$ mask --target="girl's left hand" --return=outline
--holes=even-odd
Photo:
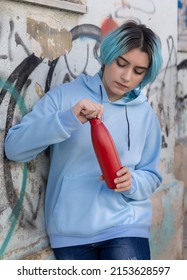
[[[116,192],[123,192],[129,190],[130,190],[132,181],[132,175],[127,166],[123,167],[116,173],[117,177],[115,178],[114,183],[116,184],[116,188],[113,190]],[[100,180],[104,180],[104,178],[102,174],[100,177]]]
[[[125,166],[116,173],[117,177],[114,181],[116,185],[116,188],[113,190],[116,192],[123,192],[129,190],[130,190],[132,181],[132,175],[127,166]]]

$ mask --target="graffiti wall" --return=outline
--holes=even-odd
[[[187,59],[187,0],[182,0],[184,1],[178,1],[178,63],[177,67],[178,73],[178,80],[177,89],[176,104],[177,114],[176,118],[177,122],[177,129],[176,134],[178,141],[182,141],[182,139],[185,140],[187,136],[187,116],[186,118],[187,110],[187,100],[186,87]]]
[[[43,7],[30,4],[1,0],[0,21],[0,160],[0,257],[6,259],[31,258],[52,258],[48,244],[48,240],[46,236],[43,215],[45,189],[48,171],[49,159],[48,150],[37,157],[37,159],[26,164],[20,164],[8,161],[4,154],[3,144],[7,131],[13,124],[17,123],[48,90],[58,84],[68,82],[74,79],[81,73],[93,74],[100,69],[97,61],[98,49],[102,38],[106,33],[126,20],[131,18],[149,25],[161,37],[164,60],[164,65],[156,81],[144,90],[150,103],[157,114],[162,128],[162,148],[161,165],[164,181],[168,181],[173,173],[175,136],[175,123],[174,119],[175,111],[175,92],[177,84],[177,72],[181,66],[177,65],[177,19],[176,15],[177,9],[177,1],[137,0],[110,0],[106,1],[94,0],[87,0],[88,14],[82,14]],[[177,102],[185,103],[185,92]],[[170,6],[170,17],[165,17]]]
[[[175,158],[175,174],[176,178],[184,181],[185,185],[185,207],[187,210],[187,177],[186,173],[187,163],[186,159],[187,157],[187,84],[186,80],[187,72],[187,0],[179,0],[178,3],[178,51],[177,55],[178,59],[177,68],[177,85],[175,105],[176,111],[176,135]]]

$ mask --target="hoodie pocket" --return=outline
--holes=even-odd
[[[102,181],[98,180],[98,177],[86,177],[79,176],[75,177],[64,177],[60,192],[55,206],[53,212],[53,217],[57,232],[57,234],[62,234],[72,236],[90,236],[96,234],[96,233],[105,229],[119,224],[123,224],[126,219],[133,213],[128,204],[124,199],[122,194],[116,193],[112,190],[108,189]]]

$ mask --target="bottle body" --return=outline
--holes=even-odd
[[[91,128],[91,134],[92,142],[95,152],[98,161],[102,172],[102,174],[106,183],[109,188],[114,189],[115,187],[114,179],[116,178],[116,172],[122,168],[122,165],[117,151],[115,145],[114,141],[108,130],[101,120],[97,118],[95,118],[90,120]]]

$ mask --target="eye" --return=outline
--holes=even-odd
[[[135,74],[140,75],[142,75],[146,73],[146,70],[144,69],[139,68],[135,68],[134,70]]]
[[[128,63],[121,58],[119,56],[116,60],[117,65],[120,67],[125,67]]]

